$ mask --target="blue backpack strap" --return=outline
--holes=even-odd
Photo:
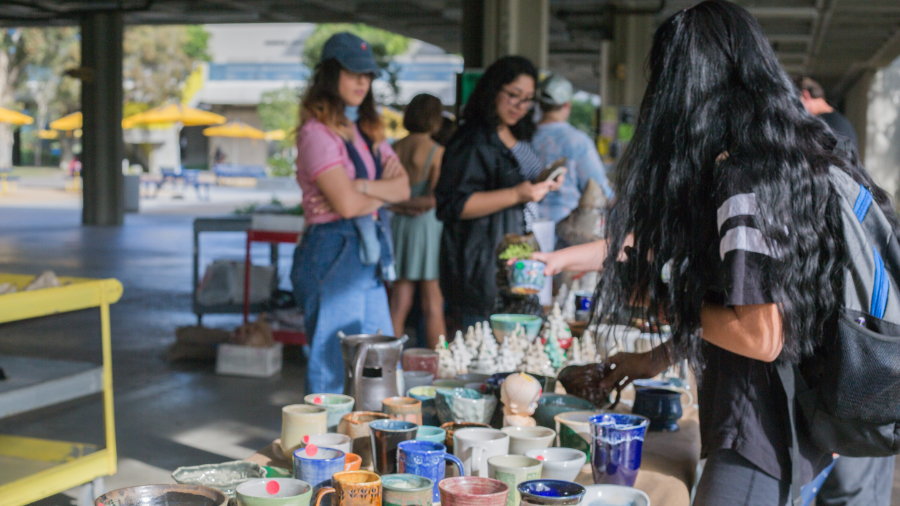
[[[883,319],[886,308],[889,290],[889,278],[886,272],[885,265],[883,260],[877,249],[873,247],[873,258],[875,266],[873,285],[873,291],[870,306],[870,314],[880,319]],[[859,184],[860,191],[854,204],[853,211],[860,223],[862,223],[873,201],[873,195],[864,185]]]
[[[860,183],[860,192],[855,202],[853,209],[854,213],[860,222],[861,224],[873,200],[873,197],[870,191]]]

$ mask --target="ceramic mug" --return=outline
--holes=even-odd
[[[357,411],[343,416],[338,427],[338,432],[347,435],[352,439],[351,452],[360,456],[362,460],[361,468],[371,470],[373,466],[373,461],[371,449],[370,430],[369,425],[371,421],[390,418],[385,413]]]
[[[488,461],[489,474],[491,478],[501,481],[508,485],[510,489],[510,493],[508,494],[506,506],[518,506],[520,501],[520,495],[516,487],[522,482],[541,478],[542,463],[536,459],[519,455],[503,455],[499,456],[491,457]]]
[[[264,478],[250,480],[240,484],[235,490],[236,499],[240,506],[308,506],[312,495],[312,486],[307,482],[290,478]]]
[[[422,441],[426,441],[443,444],[446,438],[446,431],[438,427],[425,425],[421,425],[418,430],[416,436],[416,440]]]
[[[594,505],[601,506],[605,504],[625,504],[633,506],[651,506],[650,500],[646,493],[640,490],[634,488],[614,485],[590,485],[585,487],[586,492],[579,506],[590,506]]]
[[[421,426],[422,422],[422,402],[412,397],[390,397],[383,400],[383,412],[389,415],[391,419],[411,422]]]
[[[359,455],[352,453],[345,453],[345,460],[344,471],[356,471],[360,470],[361,466],[361,458]]]
[[[432,386],[421,386],[410,388],[407,393],[408,396],[416,399],[422,402],[422,417],[424,425],[439,425],[440,423],[437,414],[435,401],[436,387]]]
[[[570,481],[575,481],[585,463],[587,462],[587,458],[584,452],[569,448],[545,448],[543,449],[533,449],[526,452],[526,456],[542,461],[543,465],[541,479],[547,479]]]
[[[558,446],[580,450],[590,456],[590,417],[601,413],[594,411],[573,411],[557,414],[554,419],[558,436]]]
[[[293,451],[301,446],[304,436],[322,434],[327,432],[327,410],[323,407],[297,404],[282,407],[282,421],[281,446],[285,455],[291,455]]]
[[[351,447],[351,440],[349,436],[342,434],[325,433],[327,434],[310,435],[304,436],[301,448],[304,448],[310,445],[314,445],[320,448],[326,448],[337,449],[345,453],[350,453]]]
[[[397,472],[397,447],[401,442],[415,439],[418,427],[415,423],[395,420],[376,420],[370,423],[370,438],[375,471],[380,475],[393,474]]]
[[[547,448],[552,445],[556,437],[556,431],[543,427],[530,427],[511,426],[500,429],[510,436],[509,454],[518,455],[525,455],[528,450]]]
[[[375,473],[368,471],[349,471],[335,473],[333,477],[333,487],[323,487],[316,495],[315,506],[321,506],[322,499],[329,494],[334,494],[336,500],[331,501],[334,506],[382,506],[382,486],[380,477]]]
[[[420,386],[427,386],[431,385],[434,379],[434,375],[427,371],[411,371],[403,370],[404,387],[408,390]]]
[[[441,425],[440,428],[446,430],[446,438],[444,443],[448,452],[453,453],[454,451],[454,443],[453,436],[456,430],[467,428],[491,428],[490,425],[483,423],[461,422],[448,422]]]
[[[615,413],[606,413],[590,417],[592,445],[592,453],[591,460],[594,484],[605,484],[633,486],[641,463],[642,444],[650,421],[646,418],[638,415]]]
[[[486,395],[471,389],[463,388],[437,388],[435,401],[438,417],[443,423],[455,421],[482,423],[490,423],[499,400],[492,395]]]
[[[469,428],[454,431],[454,453],[463,463],[466,476],[488,477],[489,472],[487,462],[490,457],[509,454],[509,435],[497,429]]]
[[[321,393],[319,394],[312,394],[304,396],[304,402],[309,405],[319,406],[325,408],[327,412],[327,425],[328,431],[335,431],[341,420],[344,415],[352,411],[356,400],[352,396],[337,394]]]
[[[320,448],[310,445],[305,448],[296,450],[293,454],[294,478],[304,481],[312,485],[314,493],[318,492],[321,488],[331,486],[332,482],[332,476],[336,473],[343,471],[345,463],[345,455],[342,451],[329,448]]]
[[[543,289],[545,282],[544,270],[547,265],[542,262],[533,260],[522,259],[518,260],[508,268],[508,274],[510,289],[511,292],[517,294],[535,294],[539,292]]]
[[[441,506],[506,506],[508,496],[510,492],[509,486],[498,480],[482,477],[464,476],[466,477],[447,478],[439,483],[440,497]]]
[[[404,371],[425,371],[432,374],[433,379],[437,377],[438,371],[439,355],[433,350],[425,348],[412,348],[404,351],[401,360],[402,367]]]
[[[383,506],[431,506],[434,500],[432,491],[435,486],[434,482],[427,478],[411,474],[395,474],[382,477],[383,499]]]
[[[683,415],[681,400],[682,392],[664,388],[640,388],[636,390],[632,413],[646,417],[650,420],[649,431],[678,432],[678,421]]]
[[[412,474],[430,479],[434,485],[432,492],[434,502],[440,502],[439,490],[437,484],[445,478],[446,466],[447,462],[454,464],[461,476],[464,475],[463,464],[457,457],[446,452],[446,448],[443,444],[424,441],[404,441],[398,445],[398,472]]]
[[[574,506],[580,503],[586,492],[585,487],[569,481],[540,479],[520,483],[517,488],[521,496],[521,506]]]

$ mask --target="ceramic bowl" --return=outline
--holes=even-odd
[[[262,478],[267,476],[266,470],[258,464],[246,461],[235,461],[216,464],[210,464],[197,466],[179,467],[172,473],[172,477],[178,484],[197,485],[213,488],[224,493],[230,498],[235,497],[235,488],[242,483],[254,479]]]
[[[456,421],[482,423],[489,423],[496,407],[498,402],[496,397],[482,394],[473,390],[464,388],[437,388],[435,401],[439,420],[443,423]]]
[[[556,431],[543,427],[531,427],[509,426],[501,429],[502,431],[510,436],[509,454],[518,455],[526,455],[528,450],[546,448],[552,445],[556,437]]]
[[[525,455],[543,462],[542,475],[542,479],[547,479],[569,481],[574,481],[587,461],[587,457],[585,453],[578,450],[567,448],[544,448],[542,449],[534,449],[526,451]]]
[[[407,389],[423,386],[431,385],[434,379],[434,375],[432,373],[425,371],[403,371],[404,386]]]
[[[513,332],[517,324],[522,326],[528,339],[531,341],[539,334],[543,321],[541,317],[532,315],[516,314],[495,314],[490,316],[490,321],[493,333],[498,338],[507,336]]]
[[[311,435],[305,436],[301,448],[311,445],[314,445],[320,448],[329,448],[339,450],[345,453],[350,453],[351,449],[352,439],[347,435],[335,433],[328,433],[326,434]]]
[[[632,412],[646,417],[650,420],[649,430],[673,432],[678,430],[677,422],[683,414],[681,402],[681,392],[663,388],[638,388],[636,392]]]
[[[466,374],[461,374],[456,376],[457,380],[463,381],[466,383],[483,383],[492,376],[490,374],[470,373]]]
[[[424,425],[438,425],[440,422],[437,416],[435,401],[436,390],[436,386],[419,386],[408,390],[407,395],[422,402],[422,420]]]
[[[229,503],[229,499],[224,493],[211,488],[198,485],[189,485],[175,484],[173,485],[149,485],[123,488],[111,491],[97,497],[93,502],[94,506],[123,506],[169,504],[183,506],[225,506]]]
[[[508,273],[510,288],[510,292],[522,295],[527,295],[536,294],[543,289],[545,282],[544,270],[547,266],[542,262],[531,260],[519,259],[508,268]]]
[[[236,492],[238,503],[242,506],[307,506],[312,496],[312,486],[305,481],[289,478],[265,478],[248,481],[238,486]]]
[[[586,492],[584,487],[574,482],[559,480],[540,479],[521,482],[516,488],[521,495],[521,506],[575,506],[580,502]]]
[[[320,394],[311,394],[304,397],[304,402],[309,405],[320,406],[325,408],[327,413],[327,426],[329,431],[335,431],[341,420],[344,415],[352,411],[356,400],[350,396],[338,394],[322,393]]]
[[[416,440],[432,442],[442,444],[444,444],[446,437],[446,430],[433,426],[421,425],[418,430],[416,436]]]
[[[581,501],[578,506],[599,506],[618,505],[649,506],[651,505],[649,497],[643,491],[630,487],[615,485],[590,485],[585,487],[586,491]]]
[[[361,457],[359,455],[352,453],[345,453],[345,464],[344,471],[355,471],[360,470],[362,461]]]
[[[538,425],[549,428],[555,428],[555,424],[554,417],[558,414],[571,411],[595,410],[594,405],[589,401],[570,395],[560,394],[544,393],[541,397],[537,407],[533,416]]]
[[[442,388],[463,388],[467,382],[462,380],[454,379],[439,379],[432,382],[432,386]]]

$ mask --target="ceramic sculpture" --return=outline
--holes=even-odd
[[[438,367],[438,372],[437,379],[453,379],[457,374],[452,352],[448,348],[445,337],[442,334],[439,338],[439,342],[435,349],[439,356]],[[461,335],[458,331],[457,338],[461,340]]]
[[[528,348],[523,362],[518,368],[519,371],[538,375],[555,376],[555,371],[552,367],[549,358],[545,352],[540,339],[536,339]]]
[[[475,327],[470,326],[466,333],[464,343],[469,353],[470,357],[474,357],[478,354],[482,337],[481,332],[481,323],[476,323]]]
[[[499,350],[496,362],[496,368],[497,372],[506,372],[515,370],[519,363],[518,355],[514,347],[518,347],[518,339],[508,338],[501,344]]]
[[[572,343],[568,351],[566,365],[584,365],[585,363],[582,352],[579,338],[573,338]]]
[[[581,351],[584,363],[598,363],[604,361],[604,357],[599,354],[598,353],[594,336],[590,330],[585,330],[581,339]]]
[[[496,347],[496,341],[491,337],[488,339],[484,339],[482,342],[477,359],[472,364],[470,368],[471,372],[482,374],[493,374],[497,372],[496,367],[496,352],[491,353]],[[494,348],[489,345],[493,341]]]
[[[565,351],[561,348],[555,332],[549,332],[546,342],[544,346],[544,351],[546,354],[554,371],[553,377],[555,375],[555,371],[557,371],[563,367],[565,360]]]
[[[468,367],[471,362],[472,358],[467,347],[460,331],[458,331],[455,339],[449,346],[449,350],[451,351],[456,371],[456,374],[464,374],[468,373]]]
[[[514,373],[507,377],[501,387],[501,401],[503,405],[503,426],[536,426],[536,420],[530,416],[534,413],[541,395],[542,391],[540,383],[530,375],[523,373]]]

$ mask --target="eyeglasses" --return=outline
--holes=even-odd
[[[507,101],[510,106],[515,107],[525,106],[529,108],[533,106],[535,101],[534,96],[528,97],[524,97],[518,93],[512,92],[504,88],[501,88],[501,91],[506,94],[508,99]]]

